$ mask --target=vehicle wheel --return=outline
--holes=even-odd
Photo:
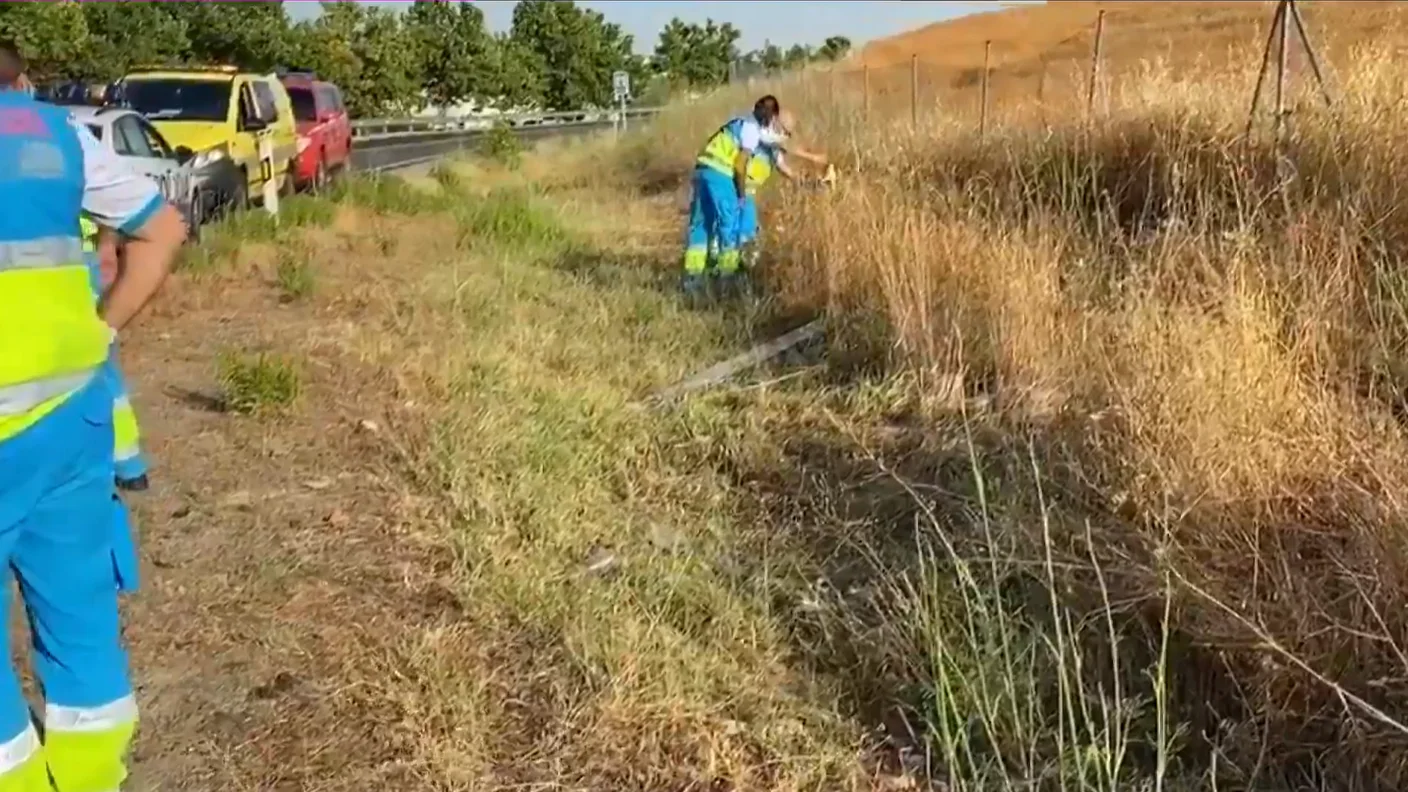
[[[229,197],[229,201],[226,208],[226,213],[241,211],[249,207],[248,183],[246,172],[242,169],[237,172],[236,181],[232,186]]]
[[[296,172],[296,163],[290,160],[283,179],[280,184],[278,191],[280,198],[287,198],[295,194],[296,188],[295,176]]]
[[[198,191],[194,191],[191,196],[189,206],[186,213],[186,219],[188,227],[187,241],[191,244],[199,244],[201,236],[201,229],[205,222],[204,196]]]

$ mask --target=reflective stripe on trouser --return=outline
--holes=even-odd
[[[0,468],[7,472],[0,484],[0,554],[14,571],[31,628],[33,665],[46,699],[44,747],[38,758],[0,752],[0,764],[13,757],[15,766],[0,774],[0,792],[112,792],[126,776],[125,756],[137,718],[118,624],[117,533],[127,525],[113,516],[112,395],[105,377],[98,377],[26,430],[0,442]],[[0,744],[29,744],[30,714],[14,669],[6,665],[0,672]],[[7,614],[13,589],[3,585],[0,600]]]
[[[114,439],[114,456],[116,464],[116,477],[125,480],[136,479],[147,473],[147,463],[141,452],[139,427],[119,364],[116,342],[109,347],[108,357],[101,370],[101,375],[108,378],[109,386],[115,395],[113,407]],[[90,280],[96,300],[101,296],[101,277],[98,259],[96,253],[84,252],[85,265],[89,268]]]
[[[139,478],[147,473],[147,465],[140,446],[140,430],[134,410],[128,395],[114,349],[104,367],[104,376],[109,377],[110,387],[117,396],[114,400],[112,412],[114,432],[114,449],[115,473],[118,478],[126,480]]]
[[[707,266],[711,243],[716,244],[718,252],[718,267],[721,273],[734,273],[739,265],[738,242],[739,199],[732,178],[711,168],[697,167],[694,172],[688,231],[684,259],[685,273],[693,275],[703,274]]]

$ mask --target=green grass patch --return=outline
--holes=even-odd
[[[333,202],[356,206],[379,212],[411,215],[443,211],[452,207],[455,198],[448,194],[437,194],[430,191],[415,188],[396,176],[378,174],[365,177],[356,176],[342,180],[330,190],[328,196]]]
[[[480,241],[521,247],[532,246],[556,247],[568,242],[570,236],[554,209],[542,202],[525,188],[498,188],[483,196],[463,195],[454,210],[461,246],[471,246]]]
[[[287,230],[314,227],[327,227],[332,221],[336,211],[336,202],[327,197],[304,194],[299,194],[281,199],[278,223],[280,230]]]
[[[217,379],[221,388],[222,400],[227,410],[240,414],[250,415],[291,406],[300,394],[301,382],[297,368],[289,358],[262,352],[254,354],[234,352],[224,352],[217,358]]]
[[[511,127],[500,120],[494,124],[489,131],[482,136],[480,144],[480,155],[488,160],[511,170],[517,169],[521,164],[524,151],[522,143]]]
[[[307,250],[298,245],[293,245],[280,250],[276,273],[276,277],[282,300],[288,302],[302,300],[312,295],[316,284],[316,278],[314,268]]]
[[[459,194],[463,192],[465,187],[464,178],[450,161],[441,161],[432,168],[430,175],[441,187],[446,192],[452,194]]]

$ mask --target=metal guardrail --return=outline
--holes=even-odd
[[[660,112],[661,108],[628,108],[624,110],[592,110],[540,113],[509,114],[452,118],[446,117],[359,119],[352,122],[353,139],[367,141],[465,133],[478,133],[486,131],[501,123],[513,129],[526,129],[542,127],[601,126],[613,124],[622,116],[627,121],[651,117]]]

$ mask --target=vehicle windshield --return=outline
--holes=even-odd
[[[126,104],[149,119],[159,121],[226,121],[228,114],[232,83],[227,81],[166,79],[144,79],[124,80],[121,93]]]
[[[296,119],[302,121],[316,121],[316,109],[314,96],[311,90],[300,88],[287,88],[290,97]]]

